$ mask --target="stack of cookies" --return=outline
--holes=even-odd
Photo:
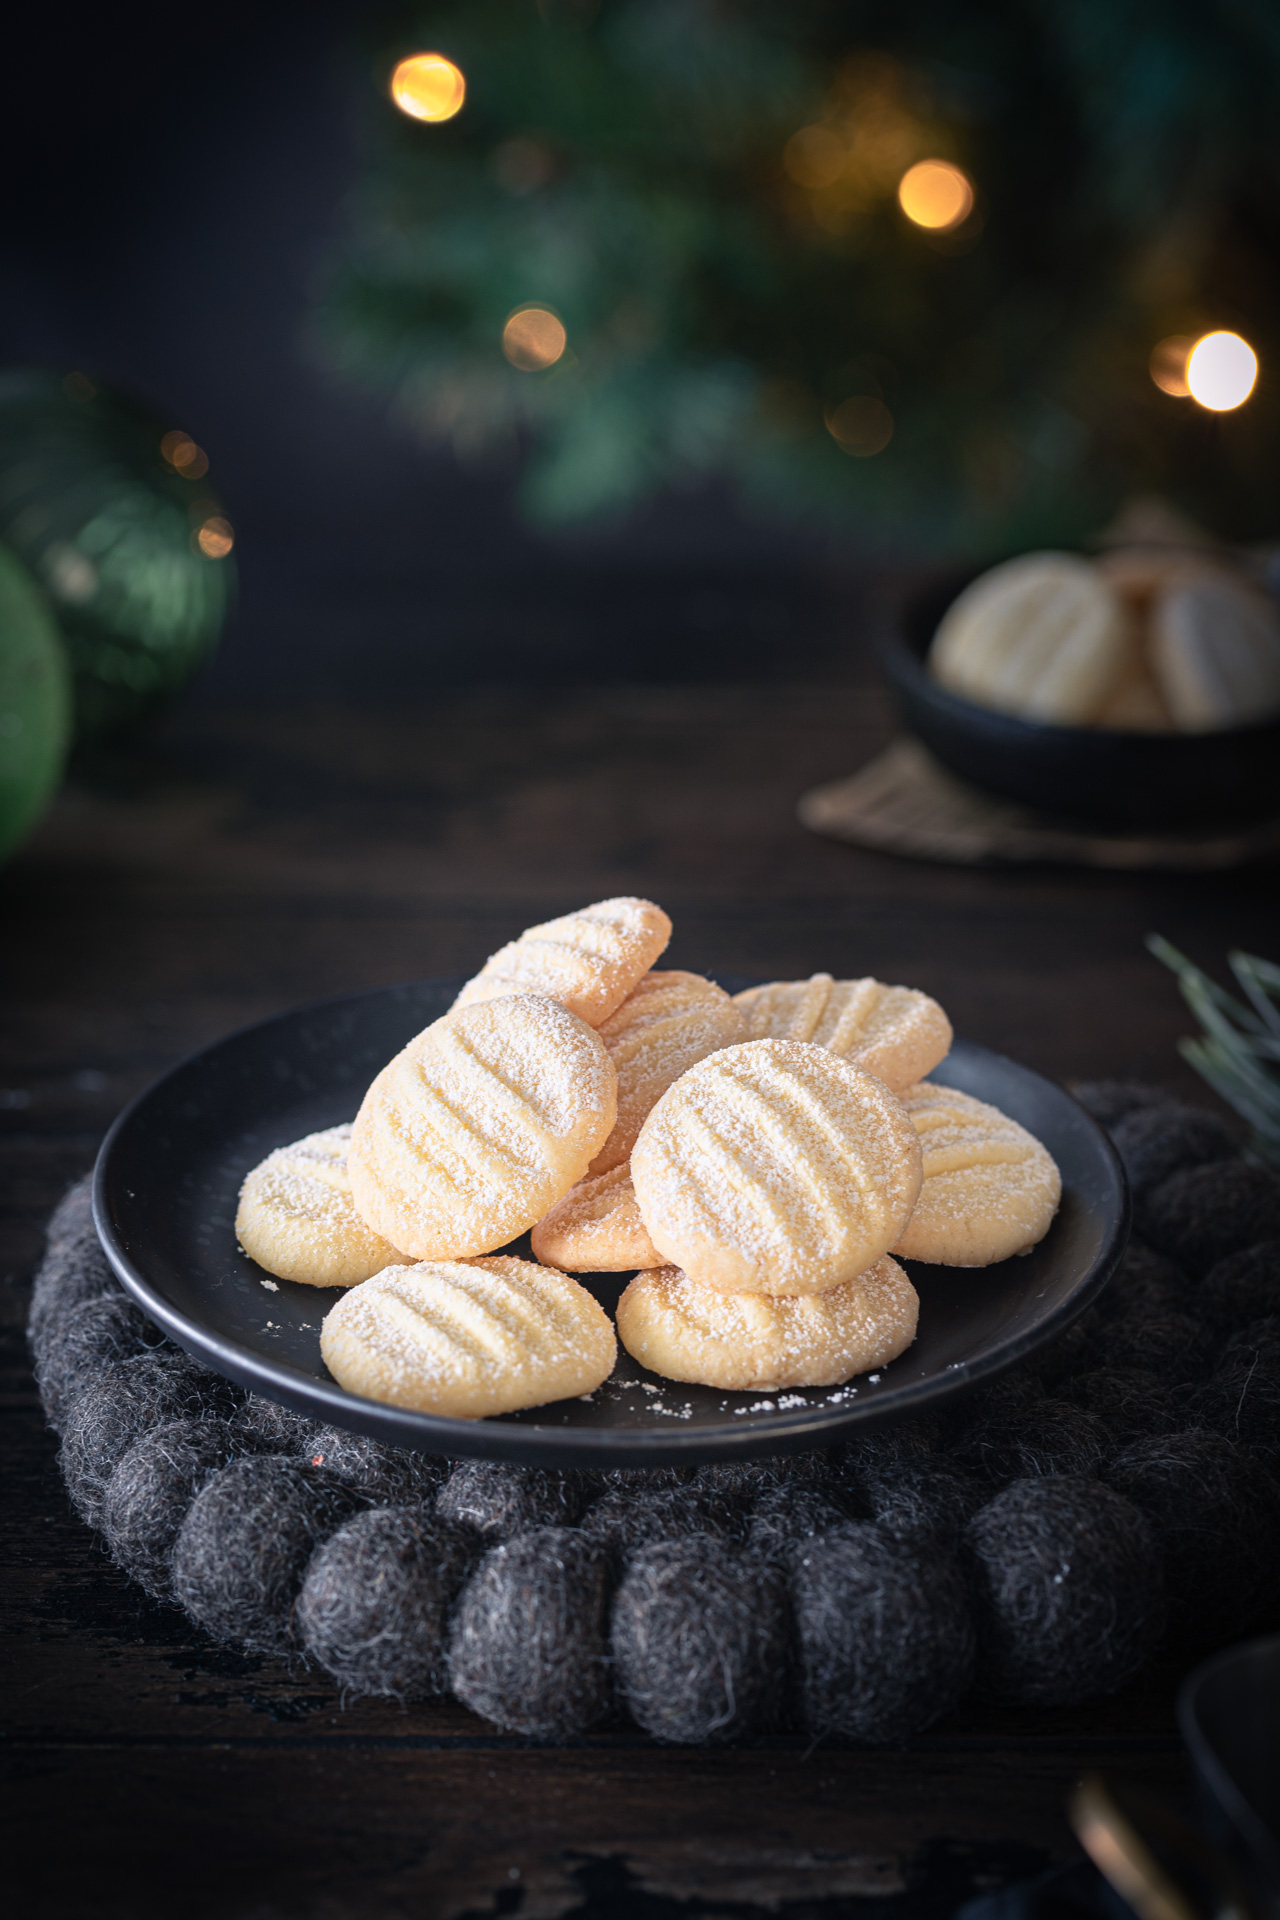
[[[655,1374],[732,1390],[834,1385],[893,1359],[915,1339],[918,1296],[894,1256],[974,1267],[1029,1250],[1046,1232],[1060,1199],[1058,1171],[1042,1145],[996,1109],[924,1079],[950,1049],[951,1027],[938,1003],[914,989],[821,976],[729,994],[695,973],[653,970],[672,933],[668,916],[646,900],[620,897],[534,928],[493,956],[443,1017],[410,1042],[375,1078],[354,1121],[273,1152],[245,1181],[235,1228],[242,1248],[273,1275],[350,1290],[323,1321],[321,1349],[333,1376],[354,1394],[434,1413],[472,1419],[594,1391],[616,1364],[614,1325],[573,1273],[636,1272],[618,1305],[617,1336]],[[498,1252],[531,1228],[534,1261]]]

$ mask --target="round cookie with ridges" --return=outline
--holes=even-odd
[[[960,1091],[924,1083],[908,1090],[900,1098],[920,1137],[923,1154],[923,1181],[915,1209],[893,1252],[899,1257],[953,1266],[979,1267],[1029,1252],[1046,1234],[1061,1201],[1061,1177],[1052,1156],[1032,1134],[995,1108]]]
[[[950,1022],[938,1003],[919,990],[882,984],[871,977],[843,982],[819,972],[806,981],[778,982],[746,990],[734,997],[748,1024],[747,1038],[774,1038],[808,1042],[824,1047],[884,1081],[894,1091],[913,1085],[947,1056],[953,1038]]]
[[[591,1392],[611,1374],[616,1358],[616,1340],[608,1317],[589,1293],[566,1275],[518,1258],[499,1257],[474,1261],[438,1261],[391,1268],[343,1297],[323,1320],[321,1354],[338,1384],[361,1397],[451,1418],[477,1419]]]
[[[668,916],[654,903],[635,897],[617,897],[530,928],[490,957],[477,975],[463,987],[453,1006],[459,1008],[515,994],[541,994],[559,1001],[594,1028],[609,1018],[665,949],[673,931]]]
[[[571,1272],[622,1272],[659,1265],[661,1259],[648,1234],[638,1208],[628,1164],[589,1176],[571,1189],[532,1231],[532,1248],[537,1259],[551,1266]]]
[[[920,1139],[900,1103],[881,1080],[814,1044],[761,1039],[723,1050],[690,1069],[657,1103],[641,1131],[631,1159],[632,1179],[644,1224],[659,1254],[698,1281],[733,1292],[792,1294],[819,1292],[858,1277],[891,1248],[907,1223],[921,1187]]]
[[[638,1274],[622,1295],[617,1311],[618,1333],[627,1352],[648,1369],[664,1377],[732,1390],[759,1390],[836,1385],[893,1360],[914,1341],[919,1299],[898,1262],[885,1256],[857,1278],[817,1294],[786,1295],[730,1294],[694,1281],[675,1266]]]
[[[580,1179],[612,1128],[616,1114],[616,1073],[600,1038],[573,1012],[549,997],[527,994],[452,1010],[418,1036],[380,1072],[365,1096],[354,1124],[348,1159],[353,1198],[361,1215],[375,1231],[418,1260],[461,1258],[495,1251],[532,1226]]]
[[[269,1273],[293,1281],[325,1287],[354,1285],[402,1259],[402,1254],[368,1225],[355,1207],[346,1160],[352,1131],[349,1123],[314,1133],[271,1153],[250,1172],[240,1190],[235,1226],[236,1239],[245,1253]]]
[[[1116,591],[1090,561],[1066,552],[1027,553],[995,567],[970,584],[951,604],[937,630],[927,659],[931,673],[949,689],[983,706],[1043,722],[1068,725],[1090,723],[1107,702],[1128,668],[1132,647],[1126,610]]]
[[[599,1030],[618,1075],[618,1114],[612,1134],[591,1164],[591,1174],[603,1173],[627,1161],[644,1120],[663,1093],[686,1070],[711,1053],[750,1038],[746,1020],[728,993],[700,975],[679,971],[649,971]]]

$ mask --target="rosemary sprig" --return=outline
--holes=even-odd
[[[1184,1000],[1201,1025],[1202,1036],[1179,1040],[1179,1052],[1204,1080],[1252,1127],[1252,1150],[1269,1164],[1280,1165],[1280,966],[1236,949],[1227,955],[1230,968],[1246,998],[1244,1004],[1222,989],[1162,936],[1151,934],[1146,947],[1176,974]]]

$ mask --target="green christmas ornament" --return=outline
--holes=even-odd
[[[142,723],[184,684],[213,648],[223,624],[232,587],[231,528],[207,480],[208,458],[190,437],[127,396],[107,391],[84,376],[19,371],[0,376],[0,533],[47,592],[63,636],[74,679],[74,734],[78,745],[98,741]]]
[[[9,551],[0,546],[0,859],[6,858],[35,825],[61,777],[69,739],[71,710],[71,681],[63,647],[44,600],[23,564]]]

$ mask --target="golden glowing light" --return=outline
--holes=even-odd
[[[1160,390],[1173,397],[1189,398],[1190,390],[1187,383],[1187,364],[1196,341],[1190,336],[1175,335],[1161,339],[1153,349],[1149,361],[1150,377]]]
[[[233,528],[224,516],[210,516],[193,534],[193,545],[208,558],[215,559],[225,558],[231,551],[234,544]]]
[[[905,172],[898,185],[898,200],[903,212],[917,226],[930,231],[949,231],[962,224],[974,207],[974,189],[968,177],[960,167],[942,159],[925,159],[916,163]]]
[[[459,112],[465,100],[466,86],[463,74],[456,65],[439,53],[430,52],[417,54],[400,61],[393,72],[390,85],[392,99],[404,114],[419,120],[436,123],[449,120]]]
[[[894,427],[892,414],[883,402],[873,397],[857,396],[845,400],[826,416],[826,426],[842,451],[858,458],[872,457],[885,449],[892,438]]]
[[[847,160],[847,151],[844,141],[828,126],[812,125],[801,129],[789,139],[783,151],[782,162],[787,175],[800,186],[810,190],[819,190],[833,185],[841,176]]]
[[[209,465],[207,456],[188,434],[174,429],[163,436],[160,443],[160,451],[166,462],[185,478],[195,480],[207,473]]]
[[[1246,341],[1236,333],[1223,330],[1204,335],[1193,347],[1186,364],[1186,383],[1192,397],[1205,409],[1218,412],[1233,410],[1245,402],[1253,390],[1258,372],[1257,357]]]
[[[558,361],[565,352],[568,337],[560,318],[550,309],[539,305],[529,305],[515,310],[507,319],[502,332],[502,351],[511,365],[521,370],[535,371],[545,369]]]

